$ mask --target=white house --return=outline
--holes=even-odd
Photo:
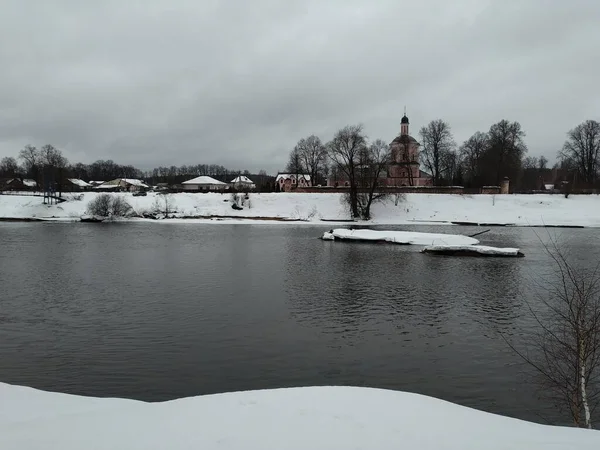
[[[247,189],[251,190],[255,189],[256,186],[254,182],[246,176],[241,175],[235,178],[236,179],[231,180],[230,185],[234,188],[238,190],[242,190]]]
[[[200,176],[184,182],[182,184],[184,190],[193,191],[222,191],[228,189],[229,185],[221,181],[215,179],[209,176]]]
[[[299,187],[308,187],[312,186],[311,181],[310,175],[306,174],[298,174],[296,181],[296,174],[281,173],[277,175],[275,182],[281,192],[287,192],[294,188]]]

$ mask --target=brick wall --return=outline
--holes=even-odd
[[[485,194],[500,194],[500,187],[494,186],[487,186],[483,188],[466,188],[458,186],[440,186],[436,187],[422,186],[413,187],[405,186],[403,187],[388,187],[384,188],[386,192],[393,193],[413,193],[436,194],[466,194],[470,195]],[[306,193],[344,193],[349,191],[348,187],[309,187],[305,188],[297,188],[291,192]],[[359,192],[365,190],[359,188]]]

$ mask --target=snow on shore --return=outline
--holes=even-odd
[[[398,244],[419,245],[430,245],[468,246],[472,246],[480,242],[476,239],[461,235],[399,231],[379,231],[364,229],[335,229],[323,234],[323,240],[335,240],[333,239],[356,241],[380,241]]]
[[[318,387],[239,392],[187,398],[160,403],[146,403],[132,400],[89,398],[48,392],[0,383],[1,406],[0,411],[0,447],[4,450],[44,450],[115,449],[132,450],[171,449],[242,449],[246,450],[281,449],[354,449],[493,450],[526,449],[531,450],[562,449],[595,450],[600,448],[600,432],[591,430],[546,426],[479,411],[422,395],[368,388],[342,387]]]
[[[530,226],[539,225],[600,227],[600,196],[592,195],[571,196],[567,199],[559,195],[484,195],[408,194],[396,207],[392,201],[373,206],[373,224],[409,224],[417,222],[469,222],[485,224],[506,224]],[[203,218],[218,216],[293,219],[319,223],[320,219],[331,220],[349,220],[347,209],[341,202],[341,194],[331,193],[276,193],[250,194],[251,207],[238,211],[232,209],[228,194],[209,193],[205,194],[179,193],[172,196],[178,217],[194,217]],[[36,218],[77,219],[84,214],[88,204],[98,193],[85,193],[82,200],[74,200],[51,206],[43,205],[41,197],[32,197],[0,195],[0,218]],[[134,197],[130,194],[122,194],[137,212],[151,211],[158,195],[150,193],[145,197]]]

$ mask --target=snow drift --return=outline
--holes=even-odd
[[[600,448],[600,431],[546,426],[482,412],[425,396],[381,389],[346,387],[313,387],[241,392],[187,398],[160,403],[146,403],[132,400],[91,398],[48,392],[0,383],[1,406],[0,411],[0,447],[4,450],[44,450],[117,449],[129,450],[228,449],[250,450],[277,449],[355,449],[492,450],[525,449],[531,450],[562,449],[595,450]]]
[[[500,247],[496,247],[477,245],[434,245],[423,248],[422,252],[427,253],[432,253],[449,254],[454,253],[459,254],[461,253],[470,254],[474,253],[487,256],[522,256],[519,248]]]
[[[335,229],[325,233],[321,239],[328,240],[344,240],[385,242],[409,245],[433,245],[437,244],[458,245],[464,246],[478,244],[478,240],[467,236],[459,235],[435,233],[428,233],[401,231],[383,231],[364,229]]]

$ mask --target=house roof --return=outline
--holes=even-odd
[[[185,181],[181,184],[188,185],[224,185],[228,184],[218,180],[217,180],[209,176],[201,176]]]
[[[36,187],[38,183],[34,180],[30,179],[25,179],[13,178],[11,179],[6,180],[6,185],[10,184],[16,181],[21,183],[25,186],[30,187]]]
[[[432,178],[432,175],[422,170],[419,170],[419,177],[422,178]]]
[[[136,179],[119,178],[117,179],[111,180],[103,183],[103,184],[96,186],[96,188],[101,189],[108,189],[113,188],[119,186],[123,182],[129,185],[147,188],[150,187],[143,182],[143,181]]]
[[[284,179],[295,178],[297,174],[281,173],[279,174],[278,174],[275,180],[276,182],[280,180],[279,179],[283,178]],[[303,177],[306,181],[310,181],[310,175],[304,174],[298,174],[299,177]]]
[[[82,187],[89,187],[92,185],[80,179],[70,178],[69,177],[68,181],[77,186]]]
[[[255,183],[250,179],[248,177],[241,175],[243,176],[239,176],[232,180],[231,179],[231,183],[253,184]]]

